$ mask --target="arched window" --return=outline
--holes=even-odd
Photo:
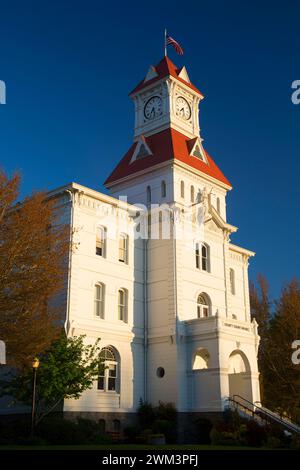
[[[190,198],[192,203],[194,203],[195,199],[195,191],[194,186],[191,186],[190,191]]]
[[[127,290],[122,288],[123,289],[119,289],[118,294],[118,319],[126,323],[128,322],[128,292]]]
[[[163,180],[161,183],[161,196],[162,198],[166,197],[166,182]]]
[[[220,215],[220,199],[221,198],[217,197],[217,211]]]
[[[125,234],[121,234],[119,238],[119,261],[124,263],[128,264],[128,236]]]
[[[210,357],[208,352],[207,350],[203,348],[199,348],[195,353],[193,359],[192,369],[194,370],[198,370],[207,369],[209,365],[209,361]]]
[[[94,315],[98,317],[104,319],[105,295],[105,288],[104,284],[100,283],[96,283],[94,287]]]
[[[184,181],[182,180],[180,184],[180,192],[181,198],[184,198],[185,194],[185,190]]]
[[[230,286],[231,294],[234,295],[235,295],[235,273],[234,269],[230,268]]]
[[[151,203],[151,187],[149,186],[148,185],[146,190],[147,198],[147,203]]]
[[[199,242],[196,242],[195,247],[195,254],[196,268],[208,272],[210,271],[210,252],[209,247],[208,245],[204,243],[200,244]]]
[[[104,227],[97,227],[96,238],[96,255],[100,256],[105,257],[106,251],[106,228]]]
[[[118,355],[116,351],[111,347],[109,346],[102,349],[99,356],[100,362],[99,368],[98,383],[98,390],[101,390],[105,392],[117,392],[119,387],[118,381],[119,373],[119,364]]]
[[[206,295],[202,293],[198,295],[197,302],[197,317],[199,318],[208,317],[210,313],[210,307],[207,295]]]

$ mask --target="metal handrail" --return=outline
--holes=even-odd
[[[268,417],[272,420],[276,421],[276,422],[281,424],[293,431],[299,433],[300,433],[300,428],[298,425],[283,418],[277,414],[263,407],[259,406],[252,402],[239,395],[235,394],[232,398],[230,397],[229,396],[229,400],[238,405],[242,407],[251,411],[253,416],[255,415],[255,414],[261,418],[262,418],[261,413],[266,416],[264,416],[265,421],[267,421],[266,417]],[[237,397],[247,403],[253,407],[253,411],[239,401],[234,398]],[[257,412],[258,409],[260,413]]]

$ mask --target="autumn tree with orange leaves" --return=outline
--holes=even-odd
[[[274,301],[270,299],[268,284],[264,276],[258,276],[258,286],[251,284],[250,289],[251,312],[258,323],[258,332],[261,338],[258,353],[258,362],[260,373],[260,380],[263,404],[272,410],[287,415],[300,424],[300,364],[292,361],[294,351],[293,346],[294,341],[300,340],[300,282],[295,278],[283,286],[279,299]]]
[[[14,175],[11,179],[0,171],[0,339],[6,342],[8,363],[21,369],[30,363],[35,355],[43,353],[59,335],[63,324],[63,319],[66,306],[62,288],[66,281],[69,244],[69,228],[63,225],[59,218],[59,214],[55,209],[55,199],[48,199],[45,192],[36,192],[24,199],[21,203],[17,203],[20,185],[20,175]]]

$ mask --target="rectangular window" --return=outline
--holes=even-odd
[[[102,284],[96,284],[94,288],[94,311],[95,315],[103,319],[104,317],[104,285]]]
[[[97,229],[96,240],[96,255],[104,257],[105,255],[105,251],[106,235],[106,231],[104,227],[100,227]]]
[[[200,269],[200,256],[199,243],[196,243],[195,247],[195,251],[196,267],[198,269]]]
[[[121,235],[119,239],[119,261],[124,263],[128,263],[128,237],[125,235]]]
[[[120,289],[118,293],[118,314],[119,320],[124,321],[122,322],[127,322],[127,310],[128,306],[127,305],[127,291],[123,290],[125,289]]]
[[[104,390],[105,384],[105,364],[103,363],[102,362],[99,366],[98,384],[98,389],[100,390]]]
[[[200,318],[201,318],[201,305],[198,305],[197,308],[197,317]]]
[[[108,367],[108,390],[111,391],[116,391],[116,387],[117,369],[116,364],[109,364]]]
[[[209,315],[209,311],[207,306],[203,306],[203,317],[208,317]]]
[[[202,270],[204,271],[208,271],[208,264],[207,249],[206,245],[202,244],[201,250],[202,258]]]

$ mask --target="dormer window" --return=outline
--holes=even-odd
[[[143,158],[149,155],[149,153],[146,148],[144,144],[141,144],[138,152],[136,156],[136,160]]]
[[[203,158],[202,154],[198,145],[197,144],[193,153],[193,157],[194,156],[201,159],[202,161],[203,159]]]
[[[130,163],[136,162],[134,161],[139,160],[147,157],[152,155],[151,149],[149,147],[144,136],[142,136],[144,135],[140,136],[136,144],[136,146],[131,159]]]
[[[195,139],[191,139],[188,143],[189,148],[189,152],[190,156],[195,157],[199,159],[205,163],[208,164],[203,147],[202,148],[201,139],[199,138],[193,138]]]

